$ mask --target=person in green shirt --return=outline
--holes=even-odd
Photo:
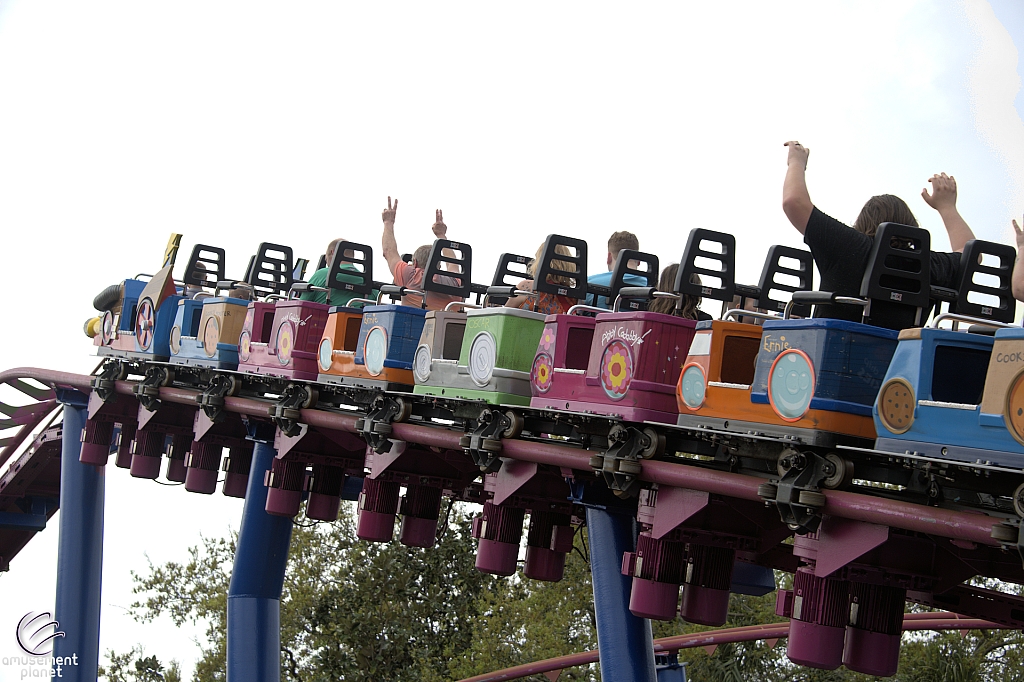
[[[336,306],[344,306],[353,298],[359,297],[357,294],[331,288],[328,292],[311,290],[300,295],[301,300]],[[310,276],[308,283],[315,287],[328,288],[327,280],[330,264],[333,260],[337,246],[347,240],[338,237],[330,242],[326,251],[326,266],[317,270]],[[363,280],[357,275],[347,275],[343,273],[338,276],[337,281],[358,284]],[[351,263],[343,262],[340,267],[342,271],[360,272]],[[376,297],[375,291],[371,297]]]

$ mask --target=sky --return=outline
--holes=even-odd
[[[8,366],[33,366],[88,373],[97,362],[81,329],[96,293],[123,278],[157,269],[170,232],[182,232],[182,261],[196,242],[227,248],[228,275],[238,277],[260,241],[283,243],[314,262],[332,238],[343,237],[375,247],[375,279],[388,277],[380,251],[381,212],[389,195],[400,200],[395,232],[402,252],[429,242],[435,208],[443,209],[450,237],[473,245],[475,282],[489,281],[500,252],[532,253],[548,233],[588,239],[591,270],[604,270],[606,236],[625,228],[666,264],[679,261],[690,228],[703,227],[737,235],[738,282],[755,284],[770,244],[802,245],[780,208],[788,139],[811,148],[807,178],[811,199],[825,212],[850,224],[869,195],[889,193],[904,197],[938,249],[949,249],[941,221],[919,196],[932,173],[948,172],[958,179],[960,211],[979,238],[1013,243],[1009,220],[1024,216],[1024,99],[1019,52],[1024,41],[1024,6],[1015,0],[675,3],[443,4],[144,2],[83,3],[0,0],[0,290],[5,292],[0,350]],[[139,626],[127,616],[132,571],[145,573],[148,561],[186,560],[188,546],[238,527],[242,502],[139,481],[112,467],[108,478],[101,648],[125,651],[138,642],[162,659],[179,658],[190,671],[203,625],[176,631],[168,621]],[[0,656],[14,654],[13,627],[24,612],[52,607],[57,545],[57,518],[0,574]],[[0,681],[18,678],[17,669],[0,667]]]

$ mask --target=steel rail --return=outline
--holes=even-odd
[[[826,501],[823,512],[834,516],[990,546],[1000,546],[999,542],[991,537],[992,527],[1001,521],[982,513],[960,512],[837,490],[823,490]],[[756,489],[763,479],[747,475],[681,465],[666,461],[647,460],[642,462],[641,480],[662,485],[692,489],[750,501],[761,501]],[[502,456],[575,470],[590,471],[590,451],[559,444],[517,439],[502,439]],[[438,426],[431,427],[408,423],[394,423],[392,433],[395,439],[459,451],[462,432]],[[30,378],[43,383],[89,391],[91,376],[35,368],[17,368],[0,373],[0,382],[16,378]],[[356,432],[356,415],[324,410],[304,409],[299,412],[301,422],[319,428]],[[225,409],[231,412],[268,418],[271,403],[237,396],[225,398]],[[160,399],[175,403],[195,405],[199,391],[174,387],[162,387],[159,394]],[[133,396],[132,389],[136,382],[116,381],[116,393]]]
[[[724,644],[750,641],[780,639],[788,636],[789,622],[782,622],[679,635],[654,640],[654,653],[669,653],[688,648],[715,647]],[[532,675],[541,674],[594,663],[600,660],[599,651],[592,650],[512,667],[464,679],[459,682],[497,682],[520,679]],[[904,616],[903,631],[994,629],[1009,629],[1013,628],[980,619],[964,618],[949,612],[910,613]]]

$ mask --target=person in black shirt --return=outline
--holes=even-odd
[[[820,290],[833,292],[843,296],[857,297],[871,251],[873,238],[879,224],[889,222],[913,226],[920,226],[903,199],[890,195],[874,196],[865,204],[852,228],[820,211],[812,202],[807,189],[805,176],[809,149],[794,141],[784,143],[788,148],[788,164],[783,193],[783,209],[793,226],[803,235],[821,275]],[[969,240],[974,239],[973,232],[956,209],[956,184],[954,178],[943,173],[929,178],[933,191],[922,190],[923,199],[941,215],[954,253],[931,252],[931,284],[955,289],[961,251]],[[813,316],[861,321],[862,308],[850,305],[816,306]]]

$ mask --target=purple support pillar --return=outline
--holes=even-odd
[[[848,615],[849,585],[847,581],[831,578],[821,578],[814,576],[813,567],[801,566],[794,576],[792,612],[789,637],[787,641],[787,656],[796,664],[830,670],[838,668],[842,661]]]
[[[686,570],[680,614],[688,622],[712,626],[722,626],[727,620],[733,566],[735,562],[735,551],[730,549],[697,544],[692,544],[690,550],[689,565]]]
[[[364,479],[358,507],[357,536],[361,539],[373,542],[390,542],[393,536],[395,520],[400,500],[400,487],[397,483],[368,478]]]
[[[864,674],[886,677],[894,675],[898,668],[906,590],[895,587],[853,583],[850,590],[850,618],[846,633],[843,661],[847,668]]]
[[[341,494],[345,478],[342,468],[321,464],[314,464],[312,468],[312,475],[308,481],[309,495],[306,508],[306,515],[309,519],[332,522],[337,520],[340,509]]]
[[[53,655],[61,657],[77,655],[78,666],[63,667],[62,678],[77,682],[95,680],[99,657],[99,628],[100,624],[105,477],[101,467],[80,462],[82,446],[80,438],[87,417],[85,397],[78,393],[61,391],[61,399],[64,403],[61,472],[58,562],[55,619],[65,636],[54,639]]]
[[[501,506],[485,501],[482,515],[473,519],[472,530],[473,536],[479,539],[478,551],[475,566],[478,571],[506,577],[515,573],[519,551],[519,544],[522,534],[525,510],[521,508]]]
[[[135,437],[137,433],[137,425],[133,422],[131,423],[122,423],[117,445],[117,454],[115,460],[115,466],[126,469],[130,468]]]
[[[135,435],[135,443],[132,453],[130,469],[130,474],[134,477],[156,479],[159,474],[166,438],[166,434],[145,429],[138,429]]]
[[[409,485],[401,503],[400,512],[402,516],[402,521],[399,539],[401,543],[407,546],[428,548],[434,546],[436,538],[442,492],[440,488],[425,486]]]
[[[232,497],[244,498],[248,487],[250,470],[254,452],[251,443],[246,442],[238,446],[230,447],[228,456],[224,461],[223,467],[225,472],[225,477],[223,487],[223,495]],[[261,476],[260,483],[264,481]]]
[[[215,492],[223,449],[223,445],[195,441],[185,461],[186,465],[185,489],[190,492],[205,494],[211,494]]]
[[[630,586],[631,579],[621,573],[623,555],[635,549],[635,521],[632,515],[616,514],[603,509],[587,507],[587,525],[590,543],[590,555],[602,679],[626,682],[656,682],[657,678],[650,621],[636,616],[629,612]]]
[[[672,620],[677,616],[679,605],[679,588],[684,576],[683,570],[685,566],[683,543],[653,538],[649,532],[643,532],[638,536],[636,551],[627,553],[623,565],[625,575],[632,576],[632,583],[629,609],[635,616],[660,620]]]
[[[292,529],[292,519],[268,514],[265,510],[268,490],[264,484],[264,473],[270,470],[277,451],[270,445],[257,442],[252,456],[252,474],[248,479],[248,485],[227,601],[227,682],[280,682],[280,602]]]
[[[567,553],[572,550],[573,533],[570,514],[539,511],[532,511],[527,541],[526,557],[523,572],[528,578],[553,582],[560,581],[564,574],[564,568]]]
[[[266,500],[266,512],[279,516],[294,517],[300,509],[305,483],[305,472],[306,466],[304,462],[275,460],[270,471],[266,473],[264,481],[267,487]]]
[[[186,458],[193,445],[193,436],[190,434],[175,434],[169,447],[165,474],[165,478],[169,481],[183,483],[186,481],[187,472],[186,465]]]

